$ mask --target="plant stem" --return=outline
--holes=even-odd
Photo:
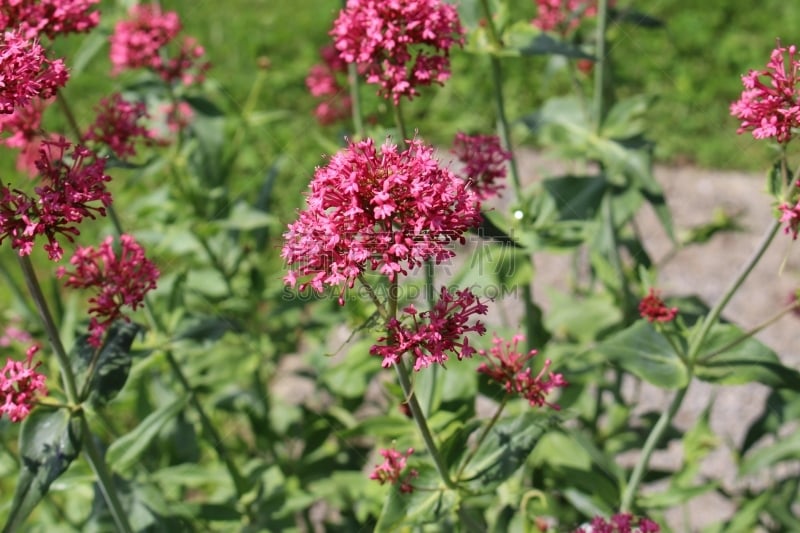
[[[75,138],[76,143],[80,142],[82,137],[81,131],[74,114],[67,100],[64,96],[62,91],[58,91],[56,94],[57,103],[63,114]]]
[[[595,86],[593,100],[594,116],[596,123],[596,131],[599,132],[601,128],[604,115],[604,101],[605,75],[607,71],[606,62],[606,42],[607,14],[608,0],[599,0],[597,8],[598,10],[596,21],[596,45]]]
[[[432,310],[435,304],[434,297],[434,285],[435,281],[434,272],[434,264],[432,259],[427,259],[424,264],[425,272],[425,291],[428,310]],[[438,384],[439,365],[433,365],[429,391],[428,392],[428,399],[427,412],[429,416],[432,413]]]
[[[104,459],[94,443],[93,436],[83,414],[82,413],[79,417],[83,435],[84,450],[92,469],[97,477],[98,484],[106,502],[118,530],[127,533],[132,533],[133,530],[128,521],[127,514],[123,508],[113,484],[113,479],[105,463]]]
[[[461,481],[461,477],[464,471],[472,460],[473,460],[482,443],[490,432],[491,428],[495,425],[508,402],[508,396],[506,395],[490,420],[479,435],[473,448],[469,453],[463,462],[456,475],[456,480]]]
[[[75,379],[67,353],[61,341],[59,332],[56,326],[40,285],[29,256],[18,256],[20,266],[28,289],[41,318],[46,334],[56,356],[58,362],[66,396],[68,401],[73,407],[80,402]]]
[[[407,149],[408,145],[407,141],[409,140],[407,133],[407,129],[405,121],[400,102],[393,106],[393,112],[395,120],[396,125],[403,144]]]
[[[616,228],[614,224],[614,216],[612,196],[612,191],[607,191],[603,198],[602,204],[603,228],[608,243],[609,251],[609,260],[619,280],[620,288],[620,296],[624,306],[624,311],[623,315],[626,319],[630,318],[634,306],[632,296],[629,289],[621,257],[619,251],[619,247]]]
[[[446,466],[441,457],[414,391],[411,385],[409,375],[404,363],[401,359],[394,365],[407,403],[410,409],[413,418],[420,432],[427,449],[431,456],[438,472],[444,483],[448,488],[453,489],[457,487],[449,476]]]
[[[356,136],[359,140],[363,139],[365,131],[361,109],[360,86],[356,63],[350,63],[348,66],[348,78],[351,103],[351,111],[354,129]]]
[[[648,436],[643,447],[641,455],[635,466],[628,483],[625,488],[621,501],[620,512],[627,513],[631,511],[632,506],[635,495],[647,469],[651,456],[681,405],[684,398],[688,390],[688,385],[676,393],[668,409],[661,415]]]

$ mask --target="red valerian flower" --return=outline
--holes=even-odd
[[[597,0],[536,0],[537,10],[537,15],[531,24],[544,31],[556,31],[563,35],[565,35],[574,30],[580,25],[581,21],[597,15]],[[615,2],[609,2],[612,6]]]
[[[67,69],[61,59],[51,60],[47,59],[44,49],[38,42],[27,40],[14,31],[6,31],[3,35],[0,44],[0,107],[0,113],[9,114],[13,112],[15,107],[26,105],[35,98],[47,99],[55,95],[59,88],[64,86],[68,79]]]
[[[462,172],[475,190],[480,199],[484,200],[499,193],[503,186],[502,184],[495,181],[506,177],[506,164],[511,158],[511,153],[502,148],[499,137],[495,135],[468,135],[458,131],[453,143],[452,152],[464,166]]]
[[[380,453],[384,458],[384,462],[376,466],[370,475],[370,479],[378,481],[382,485],[386,483],[394,484],[400,481],[401,474],[406,467],[407,459],[414,451],[413,448],[409,448],[404,454],[391,447],[390,449],[381,449]],[[418,471],[412,468],[400,484],[400,493],[409,493],[413,492],[414,488],[410,481],[418,476]]]
[[[108,147],[118,158],[132,157],[136,155],[135,141],[139,140],[148,145],[154,144],[153,136],[151,132],[138,121],[148,119],[147,109],[143,102],[131,102],[124,99],[120,93],[114,93],[111,98],[103,98],[96,110],[97,115],[95,120],[83,137],[84,142],[93,141]]]
[[[387,368],[398,362],[405,353],[410,353],[414,359],[413,369],[418,372],[434,363],[444,365],[449,359],[448,353],[456,355],[459,360],[471,357],[475,352],[466,336],[467,332],[475,332],[481,335],[485,333],[485,327],[480,321],[470,322],[472,315],[485,315],[489,308],[467,289],[451,293],[446,287],[442,287],[437,301],[429,311],[419,313],[413,305],[407,306],[402,312],[410,318],[410,325],[392,317],[387,326],[387,336],[378,339],[378,343],[386,341],[385,345],[376,344],[370,349],[371,354],[383,357],[382,366]]]
[[[528,362],[537,354],[537,350],[531,350],[526,356],[518,352],[518,343],[525,338],[521,335],[515,335],[510,342],[505,342],[495,335],[493,339],[493,345],[489,352],[479,350],[480,355],[486,358],[488,362],[481,364],[477,370],[502,386],[510,394],[519,394],[529,401],[531,406],[541,407],[545,405],[557,410],[561,408],[557,404],[549,403],[545,398],[556,388],[562,388],[568,385],[562,374],[558,374],[548,371],[552,361],[546,360],[542,369],[536,376],[532,375],[531,368],[527,367]]]
[[[450,77],[449,49],[455,45],[463,45],[464,33],[455,7],[439,0],[418,0],[413,2],[393,0],[348,0],[346,6],[339,14],[330,33],[341,58],[348,63],[356,63],[365,74],[367,83],[380,84],[379,94],[386,98],[391,97],[396,106],[404,95],[410,99],[419,94],[415,88],[435,83],[442,84]]]
[[[116,320],[120,318],[128,320],[121,312],[123,305],[135,310],[142,305],[147,292],[156,288],[156,283],[160,274],[154,263],[145,257],[144,250],[131,235],[122,234],[120,238],[121,249],[119,253],[115,252],[112,237],[107,237],[97,249],[90,247],[79,247],[69,261],[75,268],[72,272],[63,267],[57,269],[57,278],[68,276],[65,287],[84,288],[95,290],[95,295],[89,298],[90,308],[90,344],[99,348],[106,329]]]
[[[787,234],[791,233],[793,240],[797,240],[800,223],[800,199],[794,206],[785,202],[778,206],[778,208],[781,212],[780,223],[786,223],[786,226],[783,231]],[[800,182],[798,182],[797,186],[800,186]]]
[[[331,158],[329,164],[316,170],[306,208],[300,212],[298,220],[288,226],[281,255],[290,266],[284,281],[292,286],[298,283],[301,291],[308,286],[321,293],[325,285],[353,287],[358,276],[368,268],[378,271],[391,279],[431,259],[438,263],[455,255],[449,246],[453,241],[465,242],[464,232],[480,223],[477,198],[464,181],[439,165],[432,149],[416,139],[408,141],[408,149],[401,151],[387,140],[379,154],[370,138],[350,145]]]
[[[306,85],[313,97],[321,100],[314,113],[321,125],[328,125],[348,117],[351,112],[351,98],[337,80],[337,74],[347,72],[347,65],[338,55],[335,49],[331,46],[322,47],[320,54],[323,59],[323,63],[312,66],[306,79]]]
[[[95,218],[95,213],[105,217],[107,206],[111,204],[111,196],[104,184],[112,179],[104,173],[105,161],[94,157],[93,153],[82,146],[74,146],[70,155],[71,163],[67,163],[66,152],[73,146],[63,138],[53,141],[43,139],[37,166],[43,183],[34,189],[35,197],[20,190],[0,185],[0,243],[7,238],[11,239],[12,248],[18,249],[21,256],[31,254],[36,236],[45,235],[48,241],[44,246],[50,259],[56,261],[61,259],[63,251],[55,237],[60,234],[72,242],[79,233],[77,226],[84,218]],[[99,202],[102,206],[94,206],[94,202]]]
[[[0,416],[7,415],[12,422],[19,422],[26,418],[30,412],[34,401],[37,395],[47,395],[44,375],[36,371],[42,362],[32,363],[33,357],[40,347],[36,344],[27,350],[27,356],[24,362],[8,359],[5,365],[0,371]]]
[[[26,173],[31,177],[35,177],[38,172],[35,162],[38,158],[42,139],[48,137],[41,129],[42,114],[52,100],[45,101],[37,98],[25,105],[16,107],[12,114],[0,114],[0,132],[10,135],[1,141],[6,146],[21,150],[17,159],[17,169]]]
[[[678,308],[668,308],[659,296],[659,291],[650,288],[647,296],[642,299],[639,305],[639,311],[642,318],[646,318],[650,322],[668,322],[673,320],[677,314]]]
[[[737,133],[751,131],[754,138],[759,139],[774,137],[778,143],[788,143],[792,136],[792,129],[800,125],[800,88],[798,88],[800,60],[797,56],[797,46],[781,47],[780,43],[772,52],[765,71],[752,70],[741,78],[745,88],[739,100],[731,104],[730,113],[741,121]],[[787,52],[789,62],[788,69],[784,58]]]
[[[32,39],[45,35],[52,39],[58,35],[87,32],[98,25],[100,16],[98,11],[90,11],[100,0],[15,0],[0,3],[0,30],[17,29],[25,38]]]
[[[128,69],[145,68],[151,69],[167,82],[180,81],[187,85],[202,80],[210,65],[200,60],[206,51],[191,37],[184,38],[177,55],[173,57],[166,57],[165,47],[175,39],[183,27],[176,12],[162,12],[157,5],[137,4],[130,10],[130,19],[117,22],[111,38],[110,57],[113,65],[112,76]]]
[[[614,514],[607,522],[603,517],[595,516],[590,523],[590,525],[577,528],[573,533],[660,533],[660,526],[653,521],[645,517],[636,517],[627,513]]]

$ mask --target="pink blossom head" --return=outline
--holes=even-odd
[[[403,355],[410,354],[413,359],[413,370],[419,371],[433,364],[445,365],[451,355],[455,355],[458,360],[471,357],[476,351],[470,344],[467,334],[473,332],[481,335],[485,333],[485,326],[479,321],[472,321],[474,315],[485,315],[489,308],[467,289],[453,292],[442,286],[438,300],[430,310],[419,313],[412,305],[405,308],[401,320],[390,319],[387,329],[387,336],[378,339],[378,343],[371,348],[370,353],[382,357],[382,367],[387,368],[397,363]]]
[[[83,137],[84,142],[92,141],[111,150],[118,158],[125,159],[136,155],[136,142],[140,141],[147,145],[153,144],[153,134],[139,122],[148,118],[146,107],[144,103],[126,101],[120,93],[115,93],[109,98],[103,98],[96,110],[97,115],[95,120]]]
[[[7,359],[5,366],[0,371],[0,416],[5,415],[13,422],[19,422],[28,416],[38,395],[47,395],[47,389],[45,383],[45,376],[35,370],[40,366],[41,362],[33,364],[32,360],[39,347],[35,344],[28,351],[24,362]]]
[[[796,46],[783,47],[779,45],[772,51],[770,59],[765,70],[752,70],[742,77],[744,89],[739,100],[732,103],[730,107],[731,114],[740,120],[739,134],[750,131],[755,139],[775,138],[778,143],[786,143],[791,140],[792,130],[800,125],[800,92],[798,72],[800,65]]]
[[[122,308],[127,307],[134,311],[143,304],[146,293],[155,288],[159,273],[154,263],[145,257],[144,250],[132,236],[123,234],[120,238],[120,250],[115,252],[113,237],[107,237],[96,249],[92,247],[78,247],[70,261],[75,270],[70,271],[64,267],[59,267],[56,274],[59,278],[67,276],[65,286],[93,290],[93,296],[89,298],[90,330],[89,342],[94,346],[100,346],[106,330],[117,319],[128,319],[122,312]]]
[[[566,35],[578,28],[582,21],[597,16],[597,0],[536,0],[537,10],[537,15],[531,24],[544,31],[554,31]],[[609,5],[615,4],[612,0]]]
[[[469,182],[480,199],[484,200],[498,194],[504,185],[496,181],[506,177],[506,164],[511,158],[511,154],[502,148],[499,137],[495,135],[469,135],[459,132],[454,139],[453,147],[451,151],[463,165],[461,173]]]
[[[100,0],[15,0],[2,2],[0,6],[0,29],[6,30],[15,29],[26,38],[33,39],[45,35],[51,39],[59,35],[87,32],[98,25],[100,16],[99,12],[91,10]]]
[[[36,162],[42,183],[34,189],[35,195],[31,195],[23,191],[0,185],[0,243],[8,238],[21,256],[31,254],[35,240],[39,236],[45,236],[48,242],[44,246],[51,260],[57,261],[61,259],[63,251],[56,237],[60,235],[71,241],[80,233],[77,227],[84,218],[95,218],[96,214],[104,216],[112,198],[105,185],[111,178],[104,173],[105,161],[96,158],[92,152],[82,146],[73,146],[63,138],[56,140],[42,140],[39,158]]]
[[[438,263],[454,255],[450,245],[453,241],[465,242],[464,232],[480,223],[477,198],[464,181],[439,165],[432,148],[415,139],[408,142],[408,149],[402,150],[388,141],[378,151],[371,139],[353,143],[332,157],[327,165],[316,170],[306,202],[306,207],[286,231],[282,256],[290,266],[285,281],[293,286],[298,283],[303,291],[307,285],[319,293],[327,286],[352,286],[359,275],[370,268],[392,278],[431,259]]]
[[[36,98],[46,99],[55,95],[59,88],[63,87],[68,79],[68,74],[62,59],[52,60],[47,59],[43,47],[37,42],[28,40],[13,31],[7,31],[3,34],[0,46],[0,113],[11,114],[17,106],[25,106]]]
[[[628,513],[620,513],[612,516],[608,521],[604,518],[600,516],[596,516],[591,520],[590,525],[577,528],[573,533],[660,533],[660,526],[653,521],[645,517],[637,517]]]
[[[646,318],[650,322],[669,322],[673,320],[677,314],[678,308],[668,308],[664,302],[659,296],[659,291],[650,288],[647,296],[642,299],[639,305],[639,311],[642,318]]]
[[[187,85],[202,80],[210,64],[201,60],[205,52],[194,39],[186,37],[180,45],[177,55],[169,58],[165,49],[177,36],[183,27],[178,16],[174,11],[162,12],[159,6],[148,4],[138,4],[131,9],[129,19],[120,21],[116,24],[114,32],[110,38],[110,57],[113,65],[112,76],[128,69],[146,68],[152,70],[167,82],[180,81]]]
[[[420,0],[412,2],[393,0],[348,0],[346,6],[340,13],[330,33],[341,58],[348,63],[356,63],[366,75],[367,83],[380,85],[379,94],[386,98],[391,97],[396,106],[402,97],[412,98],[418,94],[417,87],[430,85],[434,83],[443,84],[450,76],[449,50],[455,45],[463,45],[464,35],[455,7],[440,0]]]
[[[409,448],[404,454],[393,448],[389,449],[381,449],[380,453],[384,458],[383,463],[376,465],[373,471],[370,475],[370,479],[378,481],[382,485],[387,483],[392,484],[400,483],[400,493],[410,493],[414,491],[411,481],[418,476],[418,471],[411,469],[401,482],[401,476],[406,467],[408,457],[414,452],[413,448]]]
[[[31,177],[35,177],[38,171],[35,163],[38,158],[41,145],[41,140],[47,136],[41,129],[41,123],[43,112],[52,100],[43,100],[36,98],[26,105],[15,107],[14,112],[10,114],[0,114],[0,132],[9,136],[0,141],[8,147],[20,150],[17,160],[17,169],[27,174]]]
[[[314,114],[322,125],[328,125],[339,121],[348,117],[351,112],[351,99],[345,88],[341,86],[336,76],[347,71],[347,65],[338,55],[332,46],[327,46],[320,50],[324,63],[312,66],[306,79],[306,84],[312,96],[320,100]]]
[[[537,407],[548,406],[557,410],[561,407],[547,400],[547,396],[556,388],[562,388],[568,385],[562,374],[553,373],[549,371],[551,360],[546,360],[540,372],[535,377],[527,363],[537,355],[537,350],[532,350],[524,355],[518,351],[518,342],[525,340],[521,334],[513,337],[511,342],[505,341],[495,335],[493,339],[493,346],[489,351],[481,350],[479,352],[486,362],[480,364],[477,371],[503,387],[508,394],[517,394],[525,398],[531,406]]]

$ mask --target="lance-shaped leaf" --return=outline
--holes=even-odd
[[[376,532],[385,532],[398,531],[402,525],[411,526],[435,523],[442,527],[449,521],[452,523],[458,507],[458,494],[454,491],[445,488],[437,472],[432,466],[422,465],[417,469],[419,476],[410,480],[415,489],[412,493],[402,493],[397,485],[393,486],[382,511],[374,530]]]
[[[140,325],[119,320],[112,324],[107,333],[104,344],[98,349],[88,343],[88,336],[83,336],[77,340],[70,354],[70,359],[76,378],[77,385],[82,394],[81,401],[87,401],[93,405],[100,406],[104,405],[116,396],[126,383],[131,365],[131,358],[130,349],[135,337],[142,329]]]
[[[19,448],[21,452],[21,468],[8,519],[3,531],[7,532],[16,531],[22,523],[46,494],[52,482],[65,472],[73,460],[78,456],[81,445],[81,427],[78,420],[74,419],[66,409],[40,408],[34,410],[24,421],[21,428],[19,440]]]
[[[689,380],[689,374],[685,365],[665,337],[661,334],[648,322],[644,320],[639,320],[626,329],[610,337],[598,346],[597,350],[608,358],[612,362],[642,379],[661,388],[674,389],[686,386]]]

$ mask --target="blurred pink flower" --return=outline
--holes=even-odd
[[[14,0],[2,2],[0,6],[0,29],[4,30],[15,29],[28,39],[33,39],[45,35],[52,39],[60,34],[80,33],[87,32],[98,25],[100,16],[98,11],[90,11],[100,0]]]
[[[409,448],[404,454],[392,448],[390,449],[381,449],[380,453],[384,458],[384,462],[376,466],[370,476],[370,479],[378,481],[382,485],[386,483],[394,484],[400,481],[401,474],[406,467],[407,459],[414,451],[413,448]],[[414,489],[410,481],[418,476],[418,472],[412,468],[400,484],[400,492],[405,493],[411,493]]]
[[[299,212],[298,220],[288,226],[282,253],[290,268],[284,280],[293,287],[299,282],[301,291],[310,285],[316,292],[322,292],[325,285],[353,287],[357,277],[369,267],[393,279],[429,259],[439,262],[455,255],[449,245],[454,241],[465,242],[464,231],[480,223],[477,198],[467,187],[465,182],[439,166],[432,149],[416,139],[408,141],[408,149],[401,151],[387,140],[378,153],[371,138],[350,145],[331,158],[329,164],[316,170],[305,210]]]
[[[27,356],[24,362],[8,359],[5,365],[0,372],[0,416],[7,415],[12,422],[19,422],[26,418],[30,412],[34,401],[37,395],[47,395],[44,375],[36,371],[42,362],[32,363],[33,356],[40,349],[37,344],[27,350]]]
[[[96,347],[101,346],[103,336],[109,325],[119,318],[128,319],[121,312],[122,307],[126,306],[134,310],[143,304],[146,293],[155,288],[159,273],[154,263],[145,257],[144,250],[131,235],[122,234],[120,238],[121,251],[117,254],[114,249],[113,237],[107,237],[97,249],[90,247],[78,247],[70,261],[75,270],[69,272],[64,266],[57,269],[57,277],[69,276],[64,286],[76,288],[87,288],[95,291],[95,295],[88,299],[90,305],[89,314],[93,315],[90,320],[90,344]]]
[[[668,322],[673,320],[677,314],[678,308],[668,308],[659,296],[659,291],[650,288],[647,296],[642,299],[639,305],[639,311],[642,318],[646,318],[650,322]]]
[[[778,44],[771,54],[766,70],[752,70],[741,78],[745,89],[742,93],[740,99],[731,104],[730,113],[741,121],[737,133],[751,131],[754,138],[759,139],[774,137],[778,143],[787,143],[791,138],[793,129],[800,125],[800,89],[798,89],[800,58],[796,58],[797,52],[796,46],[782,47]],[[789,66],[788,73],[784,56],[788,52]],[[765,82],[760,81],[763,76]]]
[[[506,178],[506,164],[511,158],[511,154],[502,148],[499,137],[495,135],[468,135],[458,131],[453,143],[452,152],[464,166],[462,173],[469,182],[480,199],[484,200],[499,193],[503,187],[503,183],[495,183],[497,179]]]
[[[371,354],[383,357],[382,366],[387,368],[398,362],[405,353],[410,353],[414,360],[413,370],[419,371],[435,363],[443,366],[449,359],[448,353],[454,354],[459,360],[473,356],[476,350],[471,347],[466,336],[467,332],[475,332],[481,335],[485,333],[485,327],[480,321],[470,322],[472,315],[485,315],[489,309],[472,292],[466,289],[452,293],[442,286],[438,300],[431,310],[419,313],[412,304],[403,309],[403,313],[410,318],[410,325],[394,318],[390,320],[387,329],[387,336],[378,339],[378,343],[386,341],[385,345],[376,344],[370,349]]]
[[[537,15],[531,24],[544,31],[556,31],[564,35],[574,30],[580,25],[581,21],[597,15],[597,0],[536,0],[537,10]],[[615,4],[612,0],[609,5]]]
[[[148,68],[154,71],[167,82],[180,81],[187,85],[203,79],[209,64],[200,60],[206,51],[191,37],[185,37],[176,57],[166,57],[165,47],[175,39],[183,27],[177,14],[172,11],[162,12],[159,6],[147,4],[137,4],[130,10],[130,19],[117,22],[111,38],[110,58],[113,65],[112,75],[116,75],[127,69]]]
[[[108,148],[118,157],[122,159],[136,155],[135,141],[139,140],[148,145],[154,144],[153,135],[148,129],[139,124],[140,120],[148,118],[146,107],[144,103],[126,101],[120,93],[115,93],[109,98],[103,98],[95,110],[97,114],[95,121],[83,136],[84,141],[93,141]]]
[[[348,65],[338,57],[335,49],[331,46],[325,46],[320,53],[325,63],[312,66],[306,79],[306,85],[313,96],[322,100],[314,111],[319,122],[323,125],[328,125],[348,117],[351,112],[351,99],[345,88],[340,85],[337,79],[337,74],[345,73]]]
[[[783,231],[787,234],[791,233],[793,240],[797,240],[800,223],[800,201],[793,206],[784,202],[778,208],[781,212],[780,223],[786,223],[786,226]]]
[[[505,342],[495,335],[493,339],[493,346],[489,351],[479,350],[480,355],[486,358],[487,362],[481,364],[476,370],[499,384],[510,394],[521,394],[532,406],[541,407],[546,405],[557,410],[561,407],[549,402],[545,398],[556,388],[562,388],[568,385],[562,374],[558,374],[548,371],[552,361],[546,360],[541,371],[534,377],[530,367],[526,367],[529,361],[537,355],[537,350],[532,350],[525,355],[518,352],[518,343],[525,338],[521,335],[515,335],[510,342]]]
[[[0,114],[0,132],[11,135],[2,140],[2,143],[11,148],[16,148],[20,150],[17,160],[17,169],[26,173],[31,177],[35,177],[38,172],[35,162],[38,158],[42,139],[46,136],[41,129],[42,114],[52,100],[43,100],[36,98],[26,105],[16,107],[12,114]]]
[[[55,237],[58,233],[73,241],[73,236],[80,233],[76,226],[85,218],[95,218],[95,213],[105,217],[107,206],[113,201],[104,184],[112,179],[104,173],[105,160],[95,158],[92,152],[80,145],[74,146],[62,138],[58,140],[43,140],[37,165],[43,184],[35,188],[35,198],[20,190],[0,185],[0,243],[7,238],[11,239],[12,248],[18,249],[21,256],[31,254],[36,236],[45,235],[48,241],[44,246],[50,259],[56,261],[61,259],[63,251]],[[66,153],[71,147],[70,164],[66,163]],[[100,202],[101,206],[92,206],[93,202]]]
[[[612,516],[607,522],[603,517],[595,516],[592,520],[589,526],[583,526],[576,529],[574,533],[660,533],[660,526],[653,521],[645,517],[638,518],[628,513],[621,513]]]
[[[450,77],[449,49],[454,45],[463,45],[464,33],[455,7],[439,0],[420,0],[412,2],[404,2],[396,0],[348,0],[346,6],[339,14],[330,33],[333,38],[340,57],[348,63],[357,63],[366,75],[367,83],[380,84],[379,94],[386,98],[391,97],[396,106],[403,95],[410,99],[419,94],[415,88],[435,83],[442,84]]]
[[[28,105],[35,98],[47,99],[55,95],[59,88],[64,86],[69,78],[65,65],[61,59],[51,60],[47,59],[43,48],[38,42],[27,40],[11,30],[3,34],[0,44],[0,101],[0,113],[11,114],[16,107]]]

